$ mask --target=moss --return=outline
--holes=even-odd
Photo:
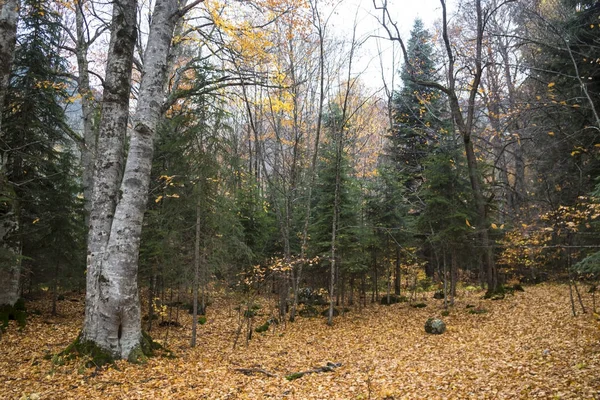
[[[441,315],[445,317],[445,316],[449,316],[450,314],[451,313],[447,310],[445,310],[441,312]]]
[[[198,324],[203,325],[207,322],[207,320],[206,316],[199,316],[198,319]]]
[[[269,330],[270,325],[269,321],[267,321],[262,325],[261,325],[256,328],[255,327],[255,332],[259,333],[263,333]]]
[[[141,344],[133,348],[128,357],[128,361],[134,364],[146,364],[148,360],[148,358],[144,350],[144,346],[145,345]],[[142,340],[142,344],[144,341],[146,340]]]
[[[19,310],[15,310],[14,313],[14,318],[17,322],[20,328],[24,328],[26,325],[27,314],[25,311]]]
[[[305,375],[302,373],[293,373],[291,374],[286,376],[286,379],[289,381],[295,380],[300,378]]]
[[[114,363],[114,357],[110,352],[103,349],[96,345],[94,342],[82,339],[81,335],[64,350],[56,355],[52,358],[53,362],[58,365],[62,365],[65,361],[80,357],[87,359],[86,366],[89,367],[99,367],[108,364]]]
[[[506,289],[502,286],[500,285],[494,290],[489,290],[485,293],[484,298],[485,299],[498,300],[504,299],[506,293]]]
[[[398,296],[394,294],[390,294],[389,299],[389,303],[388,301],[388,297],[389,296],[385,295],[380,299],[380,304],[383,305],[388,305],[406,302],[409,300],[406,296]]]
[[[7,328],[10,320],[15,320],[22,329],[26,324],[27,314],[24,300],[21,297],[15,304],[14,306],[6,305],[0,306],[0,328],[3,332]]]
[[[153,340],[151,336],[146,332],[142,330],[142,336],[141,347],[145,355],[149,356],[153,356],[155,350],[159,350],[163,349],[163,346]]]
[[[13,308],[14,308],[15,311],[21,311],[26,312],[26,308],[25,301],[23,298],[19,298],[16,302]]]

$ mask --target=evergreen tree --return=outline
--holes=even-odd
[[[0,150],[7,155],[5,162],[7,180],[2,187],[4,223],[13,223],[16,228],[8,238],[11,247],[21,254],[34,277],[34,282],[54,281],[55,287],[57,271],[67,267],[81,266],[84,240],[82,212],[82,204],[78,198],[79,188],[74,178],[77,174],[72,151],[74,144],[69,138],[70,131],[66,123],[64,108],[68,99],[65,61],[59,52],[61,39],[60,17],[47,0],[25,0],[20,11],[22,15],[12,73],[3,113],[3,135]],[[44,269],[54,271],[42,275]]]
[[[408,43],[408,55],[411,60],[411,64],[405,64],[401,71],[402,89],[393,96],[393,117],[394,125],[390,134],[390,142],[387,152],[398,173],[398,177],[403,183],[407,190],[407,199],[413,202],[423,181],[423,160],[435,145],[437,139],[439,124],[436,119],[440,115],[442,103],[440,93],[433,89],[416,84],[414,80],[427,81],[436,81],[433,47],[431,36],[428,31],[424,29],[422,20],[416,19]]]

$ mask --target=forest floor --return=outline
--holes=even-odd
[[[0,399],[389,399],[600,399],[600,325],[591,312],[591,294],[582,294],[589,313],[572,317],[567,285],[547,285],[532,286],[498,301],[481,300],[482,293],[461,291],[455,306],[444,319],[449,330],[441,335],[426,335],[423,327],[426,320],[441,313],[444,300],[434,300],[427,294],[427,308],[416,309],[405,303],[388,306],[371,305],[362,310],[357,309],[335,318],[333,327],[326,326],[324,318],[298,318],[296,322],[271,327],[267,333],[254,333],[249,343],[242,334],[233,349],[239,320],[233,299],[217,298],[208,310],[208,323],[199,326],[198,347],[189,348],[191,317],[183,310],[178,314],[183,326],[152,329],[152,336],[169,346],[176,358],[154,357],[145,365],[132,365],[122,361],[103,369],[86,368],[83,360],[73,360],[57,366],[44,355],[60,352],[77,337],[83,318],[83,299],[70,296],[59,304],[59,317],[50,317],[48,301],[29,302],[28,308],[41,310],[41,315],[32,315],[27,326],[22,331],[12,324],[0,340]],[[289,374],[322,366],[328,362],[343,364],[332,372],[313,373],[291,381],[284,378]],[[262,369],[274,376],[257,371],[247,376],[236,369]],[[468,303],[488,311],[481,314],[469,313]],[[266,316],[256,317],[255,326],[263,323]]]

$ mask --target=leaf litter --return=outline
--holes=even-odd
[[[527,288],[525,293],[517,293],[500,301],[481,300],[482,292],[460,292],[456,304],[444,319],[449,330],[441,335],[425,334],[424,325],[427,318],[441,315],[443,300],[427,299],[428,308],[416,309],[405,303],[388,306],[370,305],[364,309],[352,308],[350,312],[335,318],[334,327],[327,326],[324,318],[299,318],[293,323],[274,325],[265,333],[254,333],[248,344],[241,338],[235,350],[233,345],[238,327],[238,315],[231,299],[223,296],[208,310],[207,323],[200,326],[196,349],[189,348],[191,316],[180,312],[181,327],[155,328],[151,333],[156,340],[164,339],[169,328],[167,345],[176,357],[153,357],[144,365],[132,365],[123,361],[100,369],[86,368],[84,360],[64,360],[61,366],[47,358],[62,350],[77,337],[83,318],[83,301],[59,303],[60,316],[50,317],[48,301],[29,302],[28,308],[42,311],[41,315],[31,315],[27,326],[21,331],[13,323],[0,339],[0,398],[6,399],[225,399],[600,399],[600,321],[591,311],[591,298],[585,297],[588,314],[571,315],[567,286],[546,284]],[[306,374],[297,379],[285,379],[291,374],[321,367],[333,363],[337,366],[323,372]],[[465,306],[476,303],[488,313],[472,315]]]

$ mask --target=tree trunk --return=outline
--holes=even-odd
[[[401,267],[400,254],[401,254],[399,246],[396,246],[396,254],[395,267],[394,288],[394,292],[397,297],[401,294]]]
[[[0,223],[0,244],[15,256],[9,265],[0,265],[0,305],[14,305],[19,297],[19,291],[21,270],[20,255],[20,246],[8,245],[6,241],[8,237],[18,230],[17,205],[13,202],[8,205],[8,212],[2,216]],[[9,83],[9,79],[16,41],[19,0],[5,0],[0,6],[0,109],[2,108]],[[7,161],[5,154],[0,154],[0,193],[4,194],[10,190],[6,177],[5,165]],[[3,137],[1,112],[0,114],[0,141]]]
[[[137,280],[139,248],[143,218],[147,199],[153,153],[154,134],[160,117],[164,96],[163,90],[167,67],[167,59],[175,25],[179,15],[176,0],[158,0],[155,6],[146,49],[136,112],[134,116],[129,151],[122,181],[119,180],[118,168],[114,169],[112,164],[107,166],[107,157],[117,162],[121,158],[104,156],[96,164],[93,199],[88,264],[88,294],[86,298],[86,316],[82,338],[91,341],[117,358],[126,358],[132,361],[138,361],[141,355],[142,334]],[[136,36],[136,0],[115,1],[113,16],[115,27],[112,32],[102,117],[99,141],[99,152],[106,146],[110,156],[121,153],[122,142],[109,140],[121,133],[117,127],[125,131],[126,124],[133,49]],[[116,120],[111,107],[111,89],[118,94],[114,112],[119,114]]]
[[[4,106],[4,100],[8,86],[11,67],[16,41],[16,35],[17,29],[19,0],[5,0],[0,5],[0,106]],[[1,117],[0,115],[0,138],[2,133]]]
[[[121,343],[123,329],[122,322],[127,324],[127,332],[136,330],[131,325],[131,300],[137,300],[136,287],[132,298],[131,284],[127,292],[121,292],[118,283],[123,283],[116,270],[108,265],[107,260],[110,255],[108,246],[115,209],[118,199],[123,159],[123,149],[128,119],[133,53],[137,35],[136,24],[137,0],[115,0],[113,7],[113,24],[107,62],[99,132],[98,151],[103,156],[97,159],[94,170],[94,180],[88,239],[86,306],[82,339],[94,343],[118,358],[127,358],[134,345],[127,342],[124,349]],[[136,338],[136,345],[140,339]]]
[[[199,204],[196,205],[196,221],[194,255],[194,270],[193,293],[193,315],[192,326],[191,341],[190,345],[192,348],[196,346],[196,341],[198,317],[198,300],[200,268],[200,246],[201,224],[201,209]]]
[[[93,179],[96,149],[96,142],[97,138],[94,131],[92,122],[93,106],[93,94],[90,87],[87,56],[89,45],[85,36],[85,28],[86,22],[84,18],[82,1],[77,1],[75,6],[76,20],[76,32],[77,36],[76,53],[78,72],[78,93],[81,98],[83,129],[83,144],[81,154],[82,178],[86,224],[89,225],[89,220],[91,213],[91,209],[93,190]]]

